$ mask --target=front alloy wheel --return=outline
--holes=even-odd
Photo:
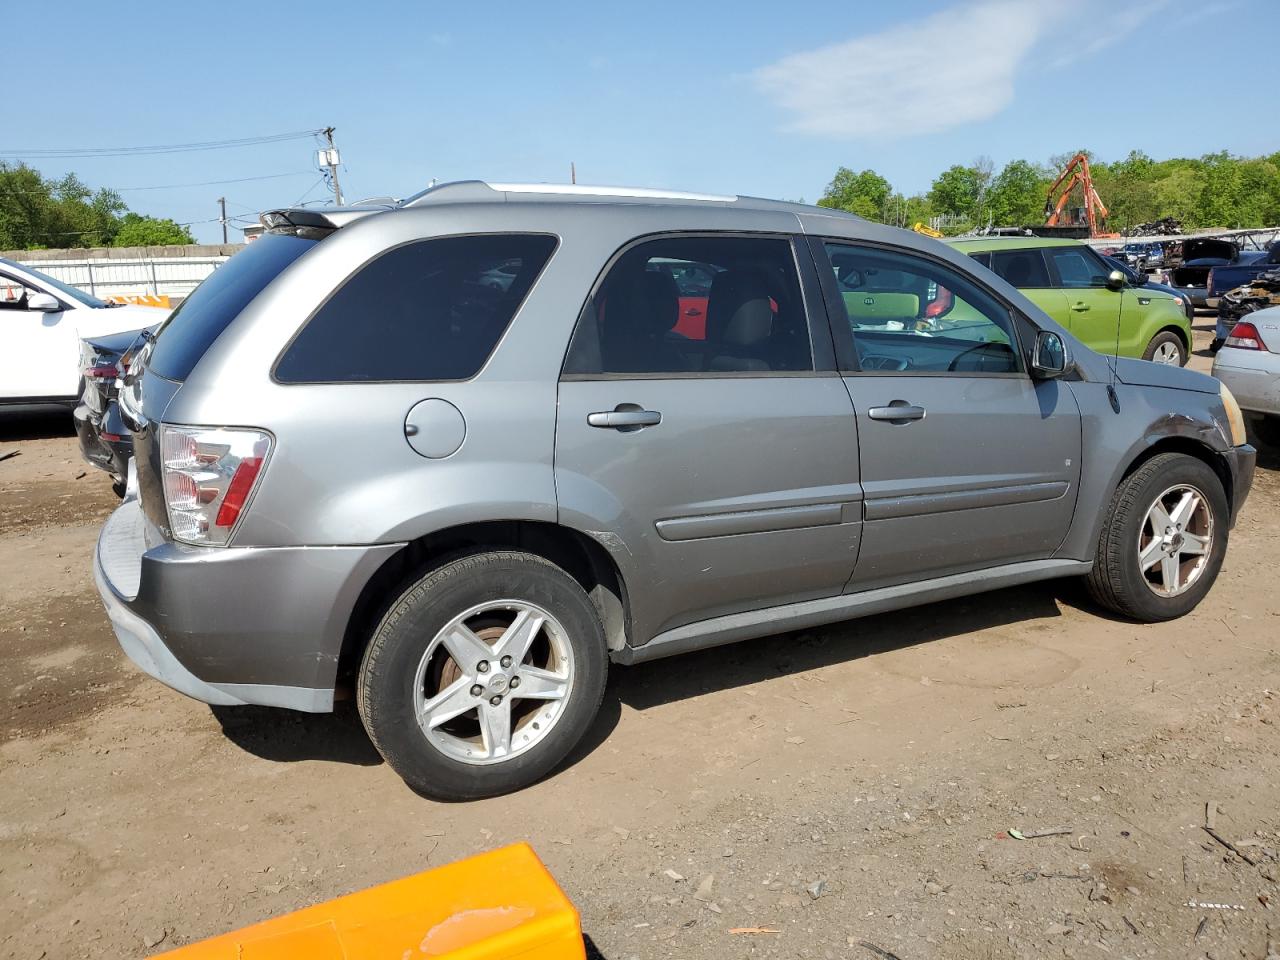
[[[1212,554],[1214,519],[1205,496],[1191,486],[1181,484],[1170,488],[1159,495],[1147,512],[1139,538],[1139,562],[1149,588],[1159,597],[1175,597],[1191,589],[1204,572]]]
[[[1221,567],[1226,550],[1229,507],[1222,481],[1211,467],[1201,460],[1184,454],[1166,453],[1151,457],[1120,483],[1104,516],[1093,567],[1086,581],[1095,601],[1124,616],[1146,623],[1174,619],[1191,611],[1209,591]]]

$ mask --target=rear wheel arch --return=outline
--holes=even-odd
[[[625,647],[630,628],[629,606],[624,577],[607,549],[585,533],[571,528],[541,521],[511,520],[464,524],[431,533],[412,541],[382,564],[364,586],[348,620],[339,657],[338,684],[349,686],[375,628],[391,605],[412,584],[430,570],[467,554],[504,549],[520,550],[546,559],[573,577],[587,593],[600,616],[609,651]]]

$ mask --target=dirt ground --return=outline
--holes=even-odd
[[[380,761],[350,709],[322,717],[251,708],[211,710],[143,677],[120,654],[90,581],[90,546],[113,501],[108,478],[80,463],[67,417],[0,420],[0,480],[0,958],[140,957],[519,839],[529,840],[581,911],[585,931],[605,958],[694,957],[932,958],[1155,957],[1264,958],[1270,932],[1280,944],[1280,737],[1280,597],[1280,457],[1265,456],[1216,588],[1191,617],[1161,626],[1138,626],[1101,616],[1073,583],[1029,586],[615,671],[602,715],[587,742],[559,774],[512,797],[448,806],[418,798]],[[1218,832],[1234,853],[1201,829],[1212,804]],[[1028,840],[1009,837],[1060,828],[1070,832]]]

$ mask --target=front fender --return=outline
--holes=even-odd
[[[1055,557],[1092,560],[1112,496],[1133,465],[1160,445],[1225,458],[1232,449],[1226,411],[1219,396],[1193,391],[1115,383],[1113,395],[1108,384],[1099,382],[1070,382],[1070,386],[1080,406],[1082,418],[1082,467],[1080,493],[1071,529]]]

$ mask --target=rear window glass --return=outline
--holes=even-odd
[[[380,255],[345,282],[308,322],[277,364],[276,379],[286,383],[461,380],[474,376],[490,355],[554,250],[557,241],[552,236],[504,234],[441,238],[410,243]]]
[[[148,366],[151,371],[165,379],[183,381],[212,344],[244,307],[285,268],[319,241],[266,233],[218,268],[195,289],[160,327]]]

